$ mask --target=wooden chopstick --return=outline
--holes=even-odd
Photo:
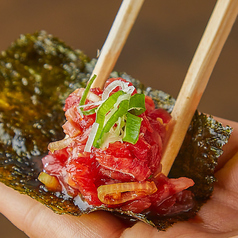
[[[121,5],[107,38],[104,44],[97,62],[92,74],[93,77],[94,73],[97,77],[93,83],[91,87],[98,87],[102,88],[105,82],[108,78],[114,67],[128,36],[133,25],[139,12],[144,0],[124,0]]]
[[[172,119],[169,125],[168,137],[163,154],[161,164],[162,162],[162,172],[167,176],[178,153],[183,141],[190,123],[204,91],[221,51],[234,23],[238,13],[238,0],[218,0],[216,4],[207,26],[197,49],[186,76],[172,112]]]

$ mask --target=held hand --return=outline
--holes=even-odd
[[[217,119],[224,124],[228,124],[234,128],[234,131],[229,142],[224,149],[224,153],[219,160],[216,175],[217,181],[214,187],[214,192],[211,198],[201,209],[198,213],[195,219],[185,222],[178,222],[164,232],[160,232],[155,228],[140,222],[129,228],[121,221],[109,213],[105,212],[96,212],[78,217],[66,215],[57,215],[45,206],[25,195],[20,194],[0,183],[0,212],[13,222],[18,228],[22,230],[30,237],[99,237],[120,237],[125,238],[130,237],[192,237],[194,238],[199,237],[229,237],[238,235],[237,221],[238,219],[238,164],[238,142],[238,123],[234,122],[230,122],[222,119]]]

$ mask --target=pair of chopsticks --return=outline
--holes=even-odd
[[[172,112],[172,119],[169,125],[169,131],[161,162],[162,164],[162,172],[167,176],[182,144],[188,128],[197,107],[208,82],[211,74],[223,47],[234,23],[238,13],[238,0],[218,0],[206,28],[189,68]],[[125,43],[131,29],[139,12],[144,0],[124,0],[117,15],[104,45],[92,75],[96,74],[97,77],[92,86],[102,88],[113,68]]]

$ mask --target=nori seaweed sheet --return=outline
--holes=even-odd
[[[136,214],[118,209],[110,209],[103,207],[84,206],[84,208],[79,209],[71,198],[66,198],[63,194],[48,192],[37,179],[39,173],[42,169],[41,159],[47,152],[47,146],[49,142],[61,139],[64,137],[61,127],[65,120],[63,111],[64,101],[68,95],[78,87],[84,87],[96,63],[95,59],[90,60],[82,51],[70,49],[65,43],[43,31],[32,34],[21,35],[6,51],[1,53],[0,60],[0,181],[20,192],[26,194],[44,204],[59,214],[66,214],[79,215],[97,210],[106,210],[136,220],[141,220],[162,230],[179,220],[185,220],[195,215],[199,208],[210,196],[213,190],[214,176],[214,170],[217,163],[217,159],[222,153],[222,147],[228,140],[232,129],[228,126],[224,127],[213,119],[203,114],[195,113],[182,147],[169,176],[174,177],[186,176],[192,178],[196,185],[191,188],[195,196],[194,198],[196,205],[193,210],[171,217],[154,217],[147,214]],[[143,93],[152,97],[157,107],[161,107],[171,112],[176,99],[163,92],[146,87],[137,80],[124,73],[112,72],[111,77],[122,77],[132,82],[137,88],[139,93]]]

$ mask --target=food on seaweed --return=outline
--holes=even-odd
[[[228,140],[231,130],[229,126],[224,127],[218,122],[204,114],[195,113],[182,147],[169,175],[170,178],[187,177],[191,178],[195,183],[190,189],[193,193],[194,208],[187,212],[180,213],[175,216],[154,216],[148,213],[135,213],[126,211],[119,208],[111,208],[104,206],[90,206],[82,201],[79,196],[73,199],[54,191],[46,191],[36,178],[42,170],[41,160],[47,153],[47,146],[50,142],[60,140],[64,137],[61,126],[64,122],[63,104],[67,96],[78,87],[85,87],[95,65],[95,59],[90,61],[81,51],[72,49],[56,38],[43,32],[37,32],[33,34],[23,35],[17,40],[5,51],[0,56],[0,181],[11,187],[36,199],[60,214],[80,215],[98,210],[110,211],[132,219],[143,221],[160,229],[164,229],[178,220],[185,220],[195,215],[200,206],[209,198],[213,190],[214,172],[218,157],[222,154],[222,147]],[[162,108],[171,113],[175,101],[172,97],[164,92],[145,87],[138,81],[124,73],[113,72],[110,77],[121,77],[133,83],[138,92],[152,98],[156,108]]]
[[[161,173],[161,167],[160,162],[167,125],[171,118],[170,114],[163,109],[156,109],[152,98],[138,93],[133,85],[121,78],[113,78],[107,81],[103,92],[98,88],[89,89],[94,77],[89,82],[86,89],[77,89],[66,98],[65,109],[65,115],[67,120],[63,126],[66,138],[49,144],[50,153],[42,159],[45,173],[41,174],[39,179],[51,190],[58,190],[74,197],[79,196],[90,205],[98,206],[119,207],[123,210],[139,213],[147,209],[159,214],[172,214],[191,209],[194,205],[191,192],[184,189],[194,186],[192,179],[187,178],[169,179]],[[50,176],[53,178],[43,181],[43,178]],[[54,180],[58,179],[59,183]]]

